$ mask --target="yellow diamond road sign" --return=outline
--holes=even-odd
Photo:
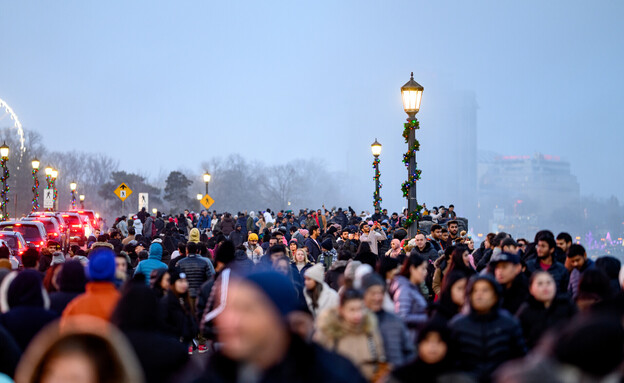
[[[129,197],[133,192],[125,183],[121,183],[114,191],[115,194],[123,201]]]
[[[211,205],[215,202],[207,193],[201,200],[201,204],[207,209],[209,209]]]

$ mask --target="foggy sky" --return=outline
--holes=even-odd
[[[613,194],[623,201],[624,123],[622,62],[624,58],[624,4],[620,1],[519,1],[515,2],[479,1],[319,1],[308,3],[287,1],[85,2],[78,1],[29,3],[0,0],[0,97],[13,107],[26,128],[42,133],[46,146],[54,150],[88,150],[105,152],[120,160],[122,169],[153,174],[182,167],[200,170],[200,163],[211,157],[236,153],[271,164],[294,158],[323,158],[332,170],[346,172],[357,186],[351,192],[355,201],[371,205],[372,194],[371,144],[376,137],[383,145],[381,161],[384,205],[395,211],[404,205],[399,187],[406,174],[401,159],[406,146],[401,135],[404,118],[399,92],[412,70],[425,89],[420,113],[421,131],[422,198],[437,204],[453,201],[436,201],[439,172],[432,174],[432,163],[455,167],[460,160],[456,142],[448,146],[439,124],[453,124],[458,94],[473,94],[477,105],[478,148],[505,154],[551,153],[569,161],[581,184],[581,193],[607,197]]]

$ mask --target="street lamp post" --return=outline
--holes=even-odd
[[[374,178],[375,184],[374,201],[373,199],[374,205],[374,209],[381,209],[380,202],[381,204],[382,199],[380,196],[380,190],[381,186],[380,179],[379,163],[380,163],[379,157],[381,153],[382,145],[375,139],[374,143],[371,146],[371,150],[374,157],[373,166],[375,173]]]
[[[32,189],[33,193],[32,208],[32,212],[36,212],[39,208],[39,204],[38,200],[39,196],[38,188],[39,186],[38,173],[40,162],[37,158],[34,158],[31,163],[32,167],[33,185]]]
[[[44,171],[45,171],[46,180],[47,188],[45,189],[52,189],[52,176],[53,168],[49,166],[47,166]],[[53,208],[47,208],[47,211],[53,211]]]
[[[76,193],[77,185],[75,181],[70,183],[71,197],[71,210],[76,210]]]
[[[0,163],[3,171],[1,179],[3,184],[1,194],[2,220],[8,220],[8,206],[9,200],[8,196],[9,188],[8,184],[9,172],[7,164],[8,159],[9,155],[9,148],[5,142],[0,148]]]
[[[82,208],[84,211],[84,206],[85,196],[86,195],[83,194],[79,195],[80,205],[81,203],[81,210]]]
[[[57,200],[58,194],[58,192],[55,183],[58,176],[58,171],[53,169],[51,175],[51,183],[53,191],[53,202],[54,210],[58,210]]]
[[[207,172],[203,174],[203,179],[205,183],[206,196],[207,194],[208,196],[209,188],[209,183],[211,180],[211,174]]]
[[[417,234],[418,228],[418,223],[422,208],[417,202],[417,182],[420,178],[421,172],[417,167],[416,158],[416,153],[419,149],[419,143],[416,139],[414,130],[419,129],[419,124],[415,117],[419,110],[424,88],[414,80],[412,71],[410,79],[401,89],[404,110],[408,116],[407,121],[404,125],[404,129],[403,136],[408,146],[408,150],[404,155],[403,161],[408,170],[408,179],[402,185],[403,196],[408,199],[408,213],[404,224],[407,228],[409,238],[413,238]]]

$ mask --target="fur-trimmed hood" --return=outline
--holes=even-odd
[[[338,308],[333,308],[322,311],[317,320],[318,330],[322,332],[326,338],[335,341],[340,339],[348,335],[358,335],[362,334],[367,335],[371,335],[377,330],[377,320],[374,314],[366,310],[362,324],[356,328],[349,325],[339,316]]]

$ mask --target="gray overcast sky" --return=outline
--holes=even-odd
[[[26,127],[41,133],[48,148],[103,151],[119,159],[125,170],[146,170],[155,176],[161,169],[184,167],[199,170],[200,162],[210,157],[239,152],[249,158],[274,163],[298,157],[326,157],[332,169],[361,174],[366,185],[370,184],[370,144],[376,136],[383,144],[384,193],[398,204],[404,169],[401,163],[403,114],[399,89],[412,72],[425,89],[420,118],[423,131],[445,112],[444,92],[472,90],[478,103],[478,148],[506,154],[531,154],[538,151],[569,159],[584,193],[623,198],[624,80],[622,73],[624,53],[624,1],[321,1],[307,2],[285,1],[47,1],[31,2],[0,0],[0,96],[12,106]],[[437,144],[434,131],[422,147],[423,156]],[[199,142],[209,144],[195,150]]]

